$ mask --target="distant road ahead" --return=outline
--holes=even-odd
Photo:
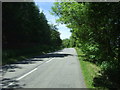
[[[64,49],[53,53],[45,54],[47,55],[38,56],[31,58],[25,61],[19,62],[15,64],[9,65],[3,67],[3,79],[1,84],[5,89],[5,87],[22,88],[86,88],[81,71],[80,64],[77,57],[77,54],[74,48],[66,48]]]

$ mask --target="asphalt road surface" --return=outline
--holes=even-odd
[[[49,53],[45,55],[33,57],[29,59],[19,62],[10,65],[2,66],[3,70],[0,71],[0,75],[3,77],[0,80],[2,81],[0,85],[4,88],[86,88],[83,77],[81,72],[80,64],[78,59],[77,54],[74,48],[65,48],[65,49],[57,51],[58,52]]]

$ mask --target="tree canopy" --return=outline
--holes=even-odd
[[[72,34],[70,41],[75,44],[72,44],[72,46],[76,46],[80,48],[81,48],[85,55],[87,61],[89,61],[101,66],[102,70],[102,75],[106,77],[106,81],[110,82],[116,86],[114,87],[119,87],[120,80],[118,80],[120,77],[119,78],[120,70],[120,62],[119,57],[120,49],[119,51],[120,44],[119,46],[120,40],[120,29],[119,31],[120,23],[120,3],[109,3],[111,2],[105,3],[90,3],[86,2],[82,3],[78,2],[56,2],[52,8],[52,14],[60,17],[59,18],[57,21],[57,22],[66,24],[69,29],[70,27]],[[113,87],[113,85],[110,85],[109,88]]]
[[[34,55],[39,53],[39,55],[44,53],[47,52],[53,51],[59,48],[61,44],[60,34],[58,31],[57,26],[48,24],[46,17],[42,11],[41,12],[37,6],[36,6],[34,2],[3,2],[2,5],[2,42],[3,52],[2,56],[3,64],[10,63],[18,60],[15,59],[20,56],[22,61],[23,58],[22,57],[29,56],[32,54],[34,54]]]
[[[30,45],[40,43],[38,44],[45,45],[53,45],[54,42],[55,44],[59,46],[61,42],[60,35],[60,34],[57,29],[58,28],[52,28],[56,26],[52,25],[54,26],[49,25],[47,20],[43,12],[39,10],[39,9],[35,4],[34,2],[8,2],[10,3],[6,2],[4,3],[3,4],[3,9],[2,7],[3,14],[2,12],[3,20],[2,18],[3,24],[3,48],[16,48],[24,45],[25,44]]]

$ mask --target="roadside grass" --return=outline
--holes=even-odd
[[[45,46],[36,45],[36,46],[25,48],[11,49],[3,50],[2,53],[2,65],[14,63],[18,61],[24,60],[30,58],[34,56],[38,56],[44,54],[55,51],[61,49],[57,47],[58,48],[46,46],[44,45]]]
[[[99,75],[98,71],[99,72],[100,71],[100,67],[99,67],[94,64],[87,61],[84,61],[84,57],[81,57],[84,55],[80,49],[79,48],[75,48],[77,52],[80,63],[82,71],[84,77],[85,83],[87,88],[95,88],[93,84],[93,80],[95,76]]]

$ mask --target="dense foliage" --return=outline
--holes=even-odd
[[[39,11],[38,7],[36,6],[34,2],[6,2],[2,3],[2,24],[3,34],[2,36],[3,40],[2,45],[3,43],[3,59],[7,57],[8,57],[8,53],[4,51],[10,50],[14,50],[19,49],[23,50],[27,48],[29,48],[29,49],[33,47],[41,46],[42,50],[41,53],[44,49],[48,49],[53,47],[56,48],[60,46],[61,44],[60,34],[57,30],[56,26],[52,25],[49,25],[47,20],[43,12]],[[15,53],[17,55],[28,53],[28,52],[21,51],[21,53],[19,53],[20,51],[17,53],[19,54]],[[9,57],[11,57],[11,53],[9,53],[10,54]],[[4,63],[4,60],[3,61]]]
[[[65,47],[68,48],[70,47],[70,40],[68,39],[63,39],[62,42],[62,47],[65,48]]]
[[[119,57],[120,49],[119,51],[120,44],[119,46],[120,40],[120,29],[119,31],[120,25],[120,3],[88,3],[68,2],[64,2],[60,3],[58,1],[52,8],[53,11],[52,12],[53,15],[59,16],[58,22],[66,24],[69,29],[70,27],[72,34],[71,39],[69,40],[71,44],[73,47],[75,46],[79,48],[81,48],[85,55],[85,60],[88,61],[92,62],[100,66],[101,66],[102,72],[101,70],[101,75],[95,78],[94,81],[94,85],[100,87],[100,86],[110,88],[120,88],[119,86],[120,80],[120,62]]]

